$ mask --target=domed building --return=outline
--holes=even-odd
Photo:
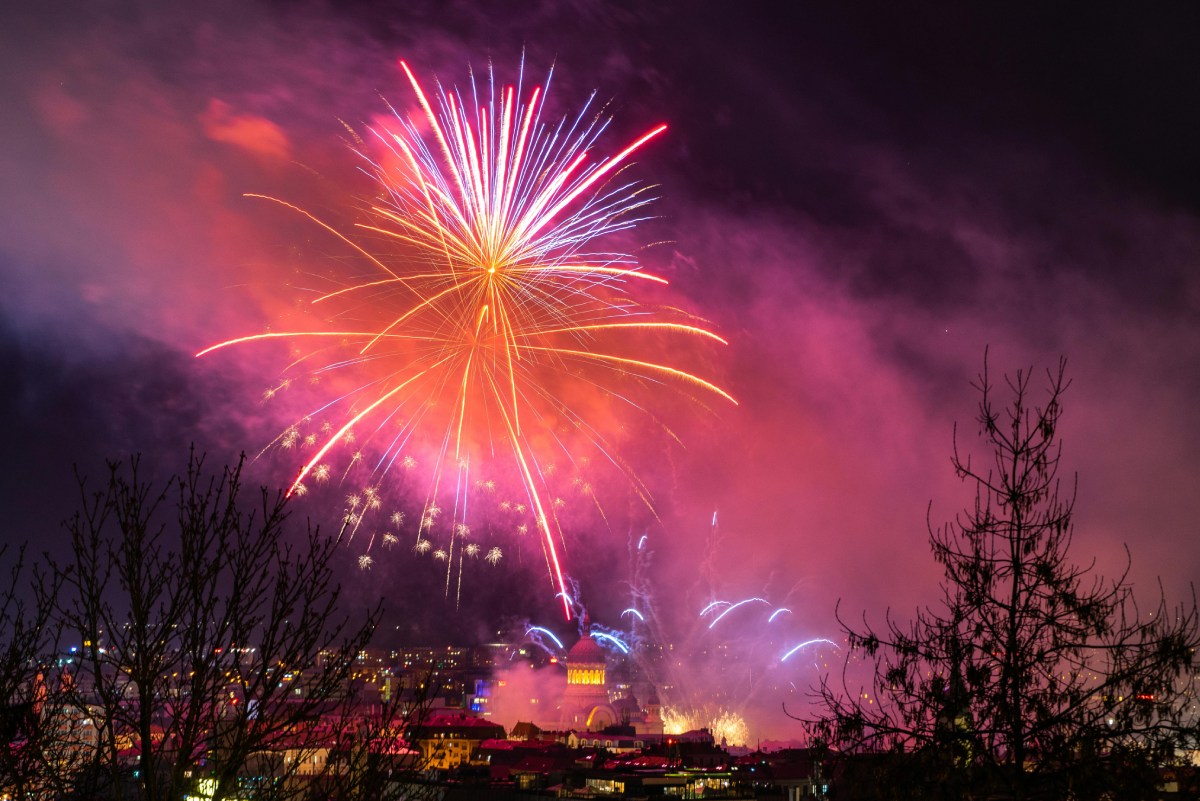
[[[639,703],[627,685],[623,696],[614,700],[614,688],[609,687],[607,653],[591,634],[590,626],[585,617],[584,624],[585,633],[565,654],[566,686],[559,700],[557,720],[539,722],[544,730],[597,732],[615,726],[629,727],[640,735],[648,734],[661,736],[664,730],[660,703],[653,685],[649,689],[649,700],[644,706]]]
[[[605,651],[596,643],[589,630],[566,654],[567,684],[561,700],[560,710],[561,718],[568,728],[596,731],[618,724],[618,714],[610,702],[606,678],[607,665]]]

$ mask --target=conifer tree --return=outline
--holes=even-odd
[[[977,462],[959,449],[957,433],[951,462],[958,476],[975,490],[974,503],[945,525],[928,524],[930,548],[943,573],[940,603],[920,609],[906,622],[889,613],[883,628],[843,624],[851,649],[841,681],[826,678],[816,689],[819,713],[807,722],[811,734],[839,754],[873,753],[856,764],[870,765],[881,792],[903,797],[1138,798],[1154,793],[1159,768],[1177,761],[1181,749],[1195,746],[1196,725],[1192,681],[1200,637],[1195,596],[1181,605],[1170,605],[1160,585],[1152,606],[1138,605],[1132,590],[1127,549],[1124,569],[1115,579],[1099,576],[1092,561],[1077,562],[1073,556],[1075,480],[1060,480],[1061,443],[1058,437],[1063,397],[1068,387],[1064,360],[1048,377],[1045,393],[1036,398],[1030,370],[1005,379],[1011,399],[999,406],[986,366],[974,386],[980,393],[977,422],[988,457]],[[854,659],[873,664],[873,678],[860,687],[848,667]]]

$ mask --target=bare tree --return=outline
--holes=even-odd
[[[356,655],[368,644],[380,616],[378,607],[357,624],[338,612],[340,589],[333,579],[331,558],[337,542],[312,531],[297,544],[285,535],[286,499],[263,490],[248,512],[238,466],[218,476],[206,476],[201,460],[193,455],[184,474],[159,487],[141,477],[139,461],[110,465],[106,486],[93,492],[82,478],[83,508],[67,523],[74,558],[67,564],[51,563],[54,577],[63,585],[55,607],[65,629],[80,638],[80,659],[69,680],[70,700],[61,710],[92,726],[76,745],[86,755],[57,777],[60,793],[80,796],[176,801],[203,783],[203,794],[215,800],[249,794],[272,798],[303,791],[294,775],[322,745],[322,721],[344,717],[351,697],[346,690]]]
[[[1012,398],[1006,406],[996,406],[986,360],[976,386],[981,395],[977,421],[991,459],[979,466],[959,450],[956,434],[952,463],[957,474],[976,489],[974,504],[944,526],[929,525],[930,547],[943,572],[940,605],[919,609],[909,622],[888,615],[883,630],[843,623],[851,648],[840,683],[825,679],[816,690],[822,713],[807,721],[812,736],[843,754],[887,754],[857,761],[878,768],[880,792],[905,797],[982,798],[1142,797],[1153,793],[1158,767],[1174,762],[1180,749],[1194,743],[1196,723],[1190,705],[1199,634],[1196,601],[1170,606],[1161,587],[1152,607],[1137,606],[1126,569],[1112,580],[1072,561],[1074,483],[1064,490],[1058,476],[1062,448],[1057,437],[1066,382],[1064,360],[1049,376],[1047,392],[1039,404],[1034,398],[1028,371],[1005,379]],[[850,663],[861,658],[874,665],[873,678],[860,684]]]
[[[41,723],[49,699],[51,678],[56,666],[57,631],[52,614],[57,585],[55,578],[46,576],[36,565],[31,570],[26,563],[26,548],[18,549],[10,566],[9,580],[0,594],[0,745],[0,796],[15,798],[33,797],[47,790],[44,780],[46,761],[56,759],[56,740]],[[9,548],[2,547],[0,557],[9,557]]]

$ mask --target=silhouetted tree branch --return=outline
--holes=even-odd
[[[66,629],[77,634],[83,647],[72,681],[71,712],[95,721],[95,734],[79,746],[87,767],[75,765],[60,785],[78,796],[178,800],[206,778],[206,794],[216,801],[253,790],[259,797],[283,797],[303,791],[292,779],[309,754],[324,747],[322,720],[345,719],[352,696],[346,691],[356,656],[367,646],[380,616],[377,608],[355,624],[338,611],[340,591],[331,571],[335,541],[313,531],[299,544],[285,537],[285,497],[263,491],[251,506],[245,503],[240,467],[206,476],[201,459],[193,455],[184,474],[157,488],[139,475],[139,461],[110,465],[106,486],[93,492],[82,478],[83,505],[68,524],[74,560],[65,564],[51,563],[54,579],[63,585],[54,607]]]
[[[53,735],[41,724],[50,691],[48,684],[55,670],[54,655],[57,649],[58,631],[53,616],[53,602],[58,586],[54,576],[46,576],[39,566],[28,567],[26,560],[26,548],[17,549],[9,568],[8,582],[0,592],[0,738],[0,794],[15,798],[29,797],[46,792],[45,769],[47,762],[55,760],[58,746]],[[9,547],[0,548],[0,558],[10,556]]]

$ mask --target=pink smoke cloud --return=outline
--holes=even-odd
[[[235,112],[227,103],[213,97],[200,118],[205,134],[215,141],[227,143],[244,149],[264,159],[278,160],[290,158],[290,143],[284,131],[271,121],[254,114]]]

